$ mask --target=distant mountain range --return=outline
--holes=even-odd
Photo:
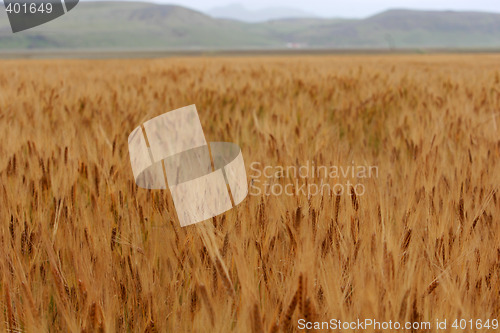
[[[215,18],[223,18],[237,20],[245,22],[251,22],[251,23],[290,18],[316,18],[317,15],[299,9],[288,7],[272,7],[256,10],[250,10],[240,4],[235,3],[226,6],[216,7],[210,10],[206,11],[207,14]]]
[[[67,14],[42,26],[15,34],[11,32],[5,11],[0,10],[0,50],[53,49],[126,49],[135,50],[260,49],[280,49],[289,47],[330,48],[344,49],[348,48],[373,49],[424,48],[500,48],[500,14],[472,12],[391,10],[363,19],[292,18],[253,23],[217,18],[184,7],[137,2],[80,2],[76,8]]]

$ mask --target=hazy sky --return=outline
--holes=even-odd
[[[218,6],[222,6],[234,3],[238,3],[243,5],[249,9],[259,9],[269,7],[278,7],[282,6],[298,8],[315,14],[320,16],[333,17],[363,17],[391,8],[429,9],[436,10],[470,10],[500,12],[500,0],[396,0],[289,0],[188,0],[148,0],[152,2],[173,3],[200,10],[206,10]]]

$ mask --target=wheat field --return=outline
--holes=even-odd
[[[213,57],[122,60],[4,60],[0,62],[0,306],[2,310],[0,330],[12,332],[281,332],[298,330],[298,319],[313,321],[372,319],[379,321],[420,322],[448,319],[448,332],[495,331],[482,328],[451,329],[453,319],[500,319],[500,58],[496,55],[424,55]],[[359,164],[377,166],[379,175],[362,181],[366,191],[361,195],[331,191],[317,195],[250,195],[237,207],[211,220],[183,228],[179,227],[171,197],[165,191],[140,189],[135,185],[128,152],[127,136],[137,126],[156,115],[195,103],[208,141],[233,141],[241,147],[250,184],[253,174],[250,165],[300,165],[310,161],[324,166]],[[276,176],[270,180],[280,185],[294,180],[304,185],[321,181],[315,177],[292,179]],[[384,331],[370,326],[362,332]],[[438,332],[435,327],[415,331]],[[327,179],[331,184],[344,179]]]

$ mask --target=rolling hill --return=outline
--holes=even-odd
[[[0,11],[0,50],[47,49],[97,49],[166,50],[181,49],[185,50],[208,49],[277,49],[292,46],[315,48],[494,48],[500,47],[500,14],[471,12],[391,10],[363,19],[328,19],[306,18],[284,19],[255,23],[248,23],[225,19],[217,19],[197,11],[175,5],[163,5],[141,2],[80,2],[77,8],[62,17],[36,28],[15,34],[11,32],[5,11]]]
[[[240,4],[235,3],[224,6],[216,7],[209,10],[206,13],[215,18],[224,18],[237,20],[245,22],[261,22],[274,19],[293,18],[309,18],[316,17],[317,15],[298,9],[291,7],[270,7],[257,10],[251,10]]]

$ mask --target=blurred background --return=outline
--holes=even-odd
[[[32,52],[52,50],[61,51],[117,51],[124,52],[169,51],[194,52],[201,51],[300,50],[333,51],[337,50],[386,51],[402,50],[422,52],[436,49],[471,50],[487,51],[500,49],[500,4],[494,0],[462,1],[402,1],[388,0],[380,1],[358,0],[346,2],[313,0],[309,1],[276,1],[270,6],[268,1],[230,0],[197,0],[179,1],[174,4],[168,1],[149,2],[127,1],[89,1],[83,0],[71,12],[49,23],[15,34],[11,31],[5,9],[0,10],[0,52]]]

